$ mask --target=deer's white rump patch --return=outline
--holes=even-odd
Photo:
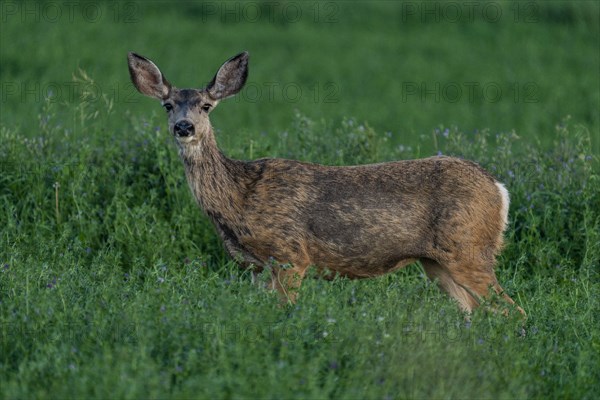
[[[505,230],[508,223],[508,215],[510,200],[509,193],[505,186],[502,183],[496,182],[496,186],[498,187],[501,197],[502,201],[501,211],[501,215]]]

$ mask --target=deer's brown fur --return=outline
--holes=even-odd
[[[441,157],[344,167],[326,166],[282,159],[264,159],[246,162],[229,159],[218,150],[208,114],[220,100],[238,92],[246,81],[248,54],[242,53],[223,64],[209,85],[201,90],[174,88],[164,77],[156,65],[146,58],[130,53],[128,57],[132,80],[141,93],[157,98],[169,109],[169,129],[176,137],[189,185],[199,205],[213,222],[230,255],[244,264],[262,267],[274,263],[291,267],[273,269],[272,285],[291,301],[295,301],[296,291],[309,265],[355,279],[383,275],[420,259],[427,274],[457,301],[462,309],[469,312],[491,291],[503,296],[508,303],[514,304],[498,284],[494,271],[495,258],[501,248],[508,209],[508,194],[502,185],[475,163],[457,158]]]

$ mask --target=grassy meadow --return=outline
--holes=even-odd
[[[24,2],[2,1],[0,11],[0,399],[43,398],[365,398],[373,399],[436,398],[595,398],[600,391],[600,57],[600,5],[592,1],[498,2],[183,2]],[[512,197],[505,249],[498,259],[497,274],[502,287],[529,313],[524,328],[516,315],[505,317],[477,310],[468,323],[453,302],[425,277],[420,264],[370,281],[305,279],[297,305],[279,308],[277,296],[252,284],[250,274],[228,259],[213,228],[194,203],[160,104],[137,93],[129,81],[125,54],[131,50],[155,60],[169,81],[179,87],[199,87],[208,82],[223,61],[243,50],[251,52],[250,75],[246,88],[236,97],[223,101],[211,116],[222,152],[236,158],[283,157],[334,165],[360,164],[447,154],[475,160],[507,185]]]

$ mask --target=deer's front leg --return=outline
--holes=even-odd
[[[281,304],[295,304],[300,286],[309,265],[303,266],[277,265],[271,269],[271,280],[269,286],[270,288],[279,292]]]

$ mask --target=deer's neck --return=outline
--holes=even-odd
[[[180,147],[180,155],[184,164],[187,180],[192,192],[198,203],[211,219],[233,224],[239,221],[244,193],[244,186],[245,172],[243,166],[244,162],[229,159],[219,151],[212,131],[204,135],[196,144]]]

